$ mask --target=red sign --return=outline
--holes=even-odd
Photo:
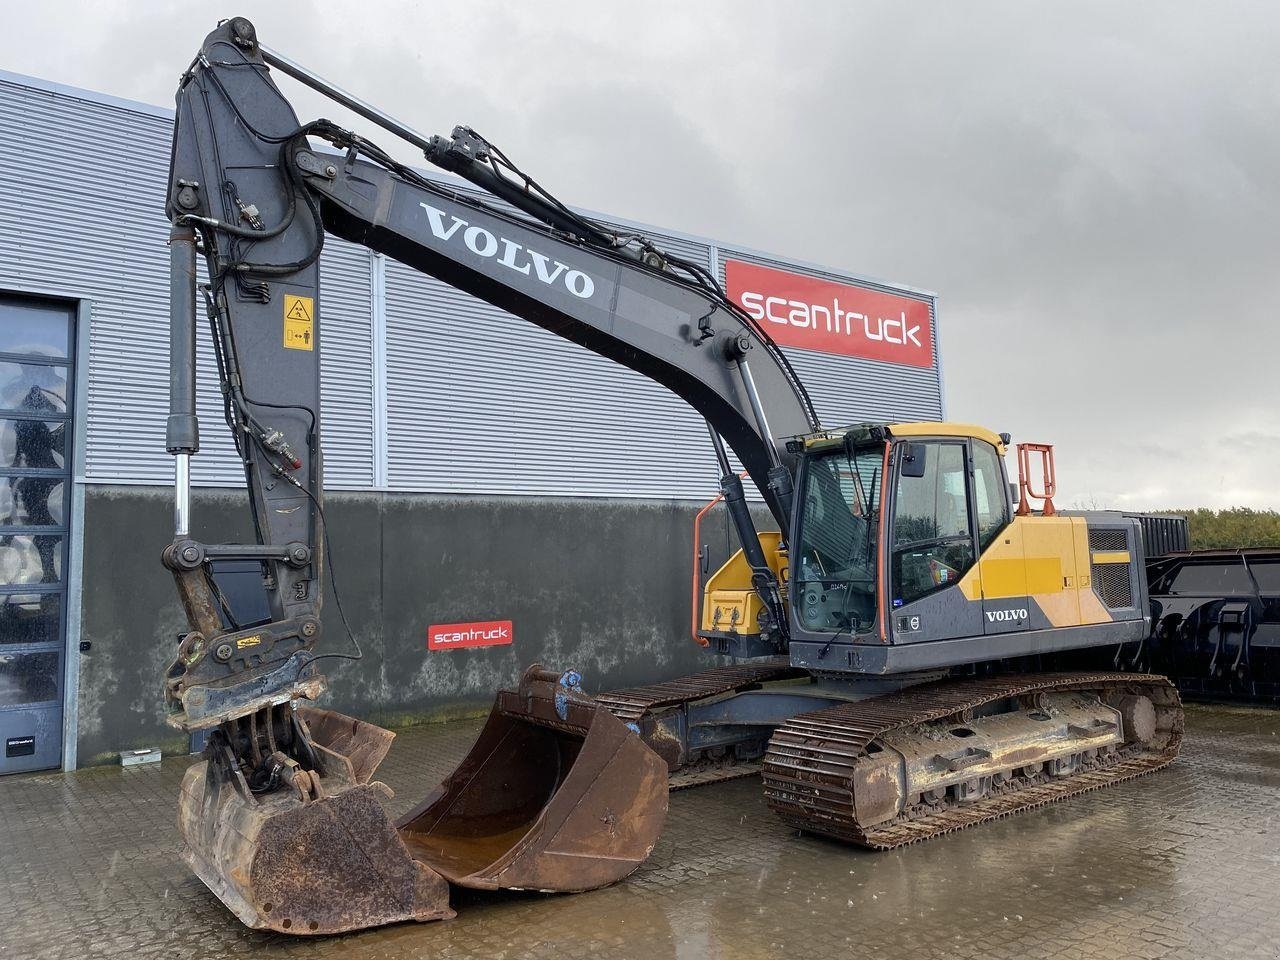
[[[734,260],[726,260],[726,283],[728,295],[765,329],[781,345],[923,367],[933,367],[933,340],[928,302]]]
[[[513,640],[513,622],[508,620],[435,625],[428,627],[427,644],[429,650],[437,650],[505,645],[510,645]]]

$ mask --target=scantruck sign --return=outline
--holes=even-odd
[[[933,336],[928,302],[921,300],[730,259],[725,264],[727,293],[781,345],[921,367],[933,367]]]
[[[509,620],[432,625],[428,629],[427,644],[429,650],[438,650],[506,645],[513,643],[513,623]]]

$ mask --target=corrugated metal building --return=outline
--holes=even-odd
[[[699,668],[687,634],[688,517],[717,488],[714,464],[701,420],[674,395],[630,371],[381,256],[331,238],[321,261],[327,303],[322,414],[337,577],[367,657],[334,681],[334,703],[374,720],[411,720],[486,700],[522,663],[577,658],[603,687]],[[166,491],[173,465],[163,446],[167,401],[167,229],[163,209],[172,111],[0,72],[0,125],[9,148],[0,157],[0,481],[0,706],[1,772],[91,762],[130,746],[178,743],[164,726],[158,681],[183,619],[158,555],[169,536]],[[786,348],[825,422],[940,418],[944,412],[936,325],[932,326],[932,363],[912,365]],[[196,520],[214,541],[243,528],[242,474],[223,426],[212,355],[201,355],[202,452],[193,463]],[[900,295],[934,306],[932,295],[646,226],[612,219],[721,274],[729,259]],[[428,624],[491,617],[516,617],[520,633],[513,648],[427,654],[422,636]],[[30,423],[52,455],[36,462]],[[35,492],[48,490],[48,510],[34,509]]]

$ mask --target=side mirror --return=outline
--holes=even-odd
[[[1019,484],[1012,482],[1008,483],[1010,502],[1015,505],[1019,503],[1020,495]]]
[[[902,447],[902,459],[901,476],[915,478],[924,477],[926,470],[926,454],[927,448],[926,444],[906,443]]]

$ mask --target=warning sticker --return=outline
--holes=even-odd
[[[284,295],[283,344],[285,348],[310,351],[314,349],[314,299],[310,297]]]

